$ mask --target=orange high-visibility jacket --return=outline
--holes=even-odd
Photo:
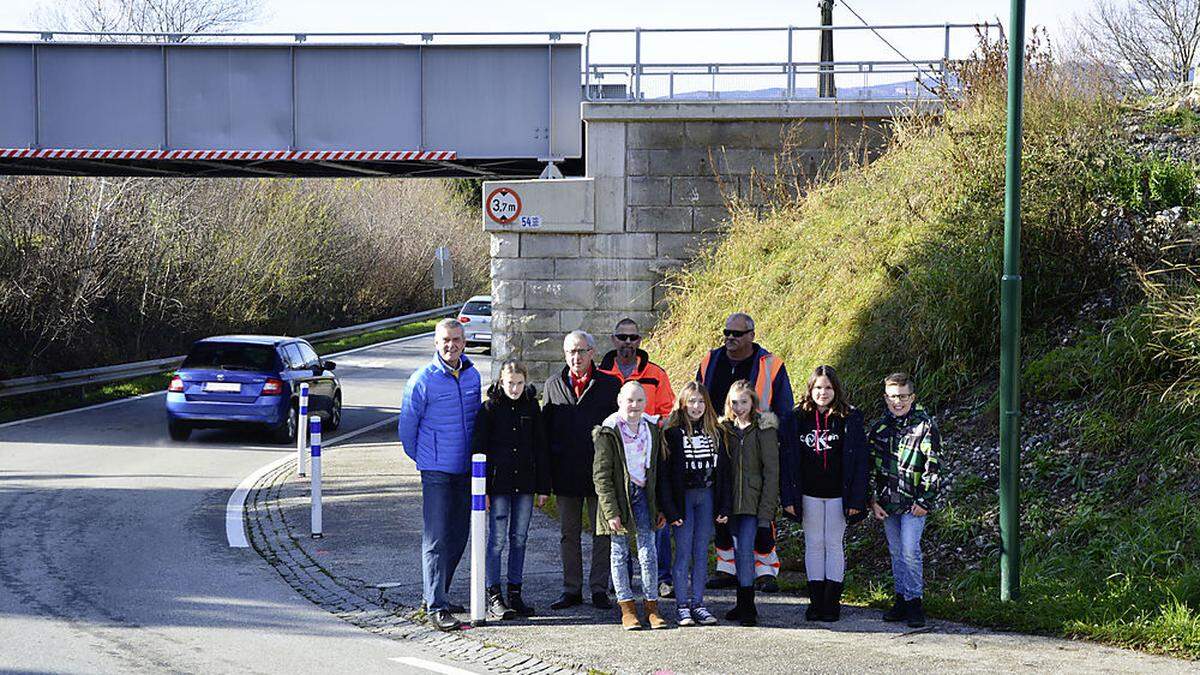
[[[627,379],[616,365],[616,350],[608,351],[597,368],[601,371],[614,376],[624,383],[631,380],[641,383],[645,391],[647,399],[646,413],[660,416],[664,421],[670,413],[674,403],[675,396],[670,384],[667,373],[659,366],[649,361],[648,354],[640,348],[637,352],[638,364]]]

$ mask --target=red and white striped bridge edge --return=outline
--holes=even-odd
[[[382,162],[434,160],[456,160],[456,151],[381,150],[371,151],[331,150],[204,150],[186,149],[166,150],[142,149],[62,149],[0,148],[0,159],[79,159],[102,160],[193,160],[216,161],[378,161]]]

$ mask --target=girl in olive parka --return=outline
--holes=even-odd
[[[769,527],[779,503],[780,468],[779,464],[778,419],[772,412],[759,412],[759,401],[752,385],[747,380],[739,380],[731,386],[725,402],[725,415],[721,422],[728,452],[718,457],[716,489],[716,522],[729,524],[735,543],[735,562],[738,585],[736,606],[726,615],[726,620],[737,620],[744,626],[754,626],[757,622],[757,611],[755,605],[753,541],[759,527]]]

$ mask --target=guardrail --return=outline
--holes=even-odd
[[[156,374],[173,370],[181,364],[185,357],[181,355],[145,361],[12,379],[0,381],[0,398],[47,391],[74,386],[104,383]],[[458,311],[460,305],[452,305],[412,314],[351,326],[327,330],[300,336],[307,340],[327,340],[362,334],[397,325],[452,315]]]

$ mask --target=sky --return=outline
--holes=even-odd
[[[265,17],[252,28],[287,31],[419,31],[579,30],[603,28],[810,25],[818,23],[817,0],[606,0],[602,3],[573,0],[532,0],[432,2],[425,0],[265,0]],[[970,22],[1000,19],[1007,23],[1009,0],[958,0],[954,2],[916,2],[897,0],[854,0],[850,5],[872,24]],[[1042,25],[1055,32],[1093,4],[1093,0],[1035,0],[1027,3],[1027,24]],[[0,29],[35,29],[32,12],[41,4],[65,4],[72,0],[0,0]],[[840,0],[835,2],[834,24],[858,24]]]
[[[811,26],[819,23],[817,0],[607,0],[598,3],[573,0],[457,0],[450,2],[399,0],[264,0],[262,17],[244,31],[317,32],[576,31],[595,29]],[[883,0],[835,0],[834,25],[862,25],[850,7],[871,24],[940,24],[937,29],[881,31],[879,36],[862,29],[835,33],[836,60],[890,60],[939,61],[944,51],[943,23],[1008,22],[1010,0],[957,0],[950,2]],[[643,33],[642,62],[680,63],[786,62],[787,55],[786,33]],[[1053,41],[1067,38],[1076,19],[1092,7],[1095,0],[1034,0],[1027,3],[1027,27],[1044,26]],[[0,0],[0,29],[35,29],[35,10],[41,5],[68,4],[75,0]],[[632,33],[591,35],[591,62],[628,63],[634,59]],[[818,60],[817,32],[797,32],[793,40],[793,61]],[[974,28],[952,31],[951,58],[966,57],[978,42]],[[858,86],[899,79],[892,76],[841,76],[839,82]],[[721,83],[720,88],[776,86],[760,77]],[[678,82],[682,90],[708,88],[703,76],[691,76],[693,81]],[[535,41],[539,38],[512,38],[508,41]],[[461,38],[478,42],[481,38]]]

